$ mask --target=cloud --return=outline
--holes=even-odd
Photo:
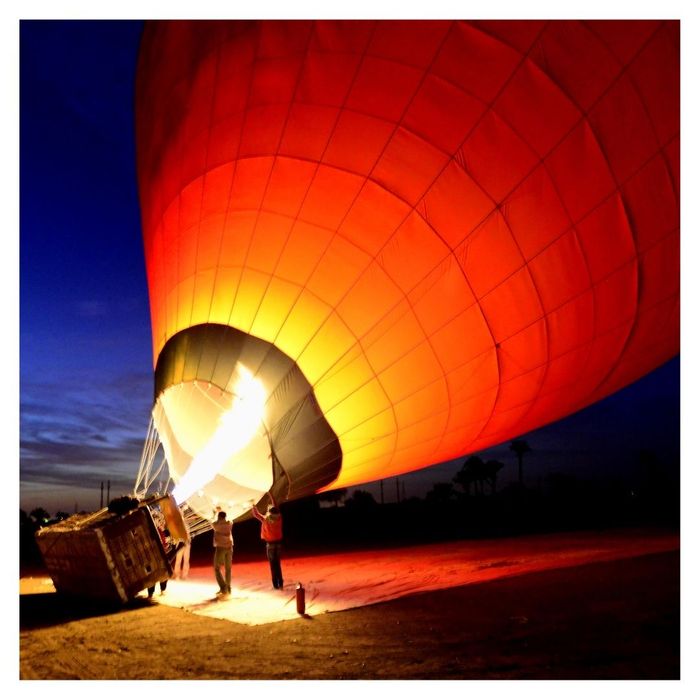
[[[152,399],[152,378],[150,373],[129,373],[103,381],[87,373],[81,377],[47,382],[23,380],[20,408],[20,490],[41,506],[41,498],[51,496],[51,488],[66,488],[69,500],[71,487],[78,490],[108,479],[124,493],[132,488],[137,474],[149,422]]]

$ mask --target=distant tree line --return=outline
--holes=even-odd
[[[617,478],[605,480],[586,479],[562,472],[553,472],[526,486],[524,472],[528,461],[537,454],[524,439],[511,441],[509,447],[518,462],[518,481],[501,487],[499,477],[505,465],[497,460],[483,460],[478,454],[468,455],[451,481],[434,484],[424,498],[412,498],[381,504],[367,491],[341,489],[284,505],[286,527],[293,544],[325,542],[330,548],[358,544],[367,545],[476,537],[493,537],[562,530],[650,525],[679,528],[680,497],[677,465],[663,465],[654,452],[640,451],[638,477],[633,485]],[[333,504],[331,508],[321,506],[323,502]]]
[[[366,490],[337,489],[282,505],[285,533],[285,548],[291,551],[383,546],[466,538],[496,537],[549,531],[650,525],[679,528],[680,495],[678,470],[669,470],[653,452],[642,451],[639,456],[639,477],[635,486],[612,478],[605,482],[582,479],[567,473],[553,472],[538,480],[535,487],[526,487],[523,479],[524,457],[530,453],[536,454],[524,440],[515,440],[509,445],[518,460],[518,481],[501,487],[498,478],[504,467],[501,461],[483,459],[477,454],[467,456],[451,482],[435,483],[423,499],[414,497],[381,504]],[[21,556],[24,563],[41,562],[33,534],[39,527],[66,517],[68,513],[58,512],[53,519],[42,507],[27,513],[20,511]],[[250,519],[234,523],[235,557],[261,556],[258,521]],[[211,540],[203,534],[193,541],[193,558],[198,551],[207,562],[211,555]]]

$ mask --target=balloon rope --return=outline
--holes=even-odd
[[[144,496],[147,492],[155,477],[151,477],[152,467],[160,442],[155,426],[153,417],[151,416],[144,444],[141,461],[134,488],[134,493],[139,496]],[[162,464],[156,475],[162,470]]]
[[[134,488],[134,495],[140,498],[144,498],[162,473],[167,463],[167,458],[163,456],[157,468],[153,469],[158,450],[161,446],[161,442],[152,416],[151,416],[144,443],[141,460]],[[211,523],[191,509],[186,503],[182,507],[191,538],[210,530],[211,530]],[[172,481],[170,474],[162,491],[167,493]],[[198,387],[207,398],[211,399],[202,389]]]
[[[146,493],[150,488],[154,482],[160,475],[167,460],[164,455],[157,470],[153,471],[147,475],[151,478],[148,478],[146,484],[145,489]]]

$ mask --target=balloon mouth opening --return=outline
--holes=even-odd
[[[231,327],[219,324],[203,324],[184,329],[168,340],[158,358],[155,374],[153,423],[164,457],[156,475],[166,464],[177,502],[185,503],[203,518],[211,518],[213,506],[219,505],[233,518],[243,515],[273,487],[287,499],[308,495],[336,479],[343,463],[339,440],[318,405],[312,387],[296,363],[272,344]]]
[[[267,391],[262,381],[243,365],[238,363],[227,388],[223,390],[208,383],[196,380],[171,387],[161,395],[154,411],[168,460],[171,476],[176,485],[172,494],[178,504],[198,502],[200,511],[219,505],[235,510],[235,505],[244,496],[246,501],[255,500],[270,487],[272,478],[271,451],[265,420]],[[213,482],[224,479],[228,482],[229,488],[237,492],[229,498],[211,498],[207,495]]]

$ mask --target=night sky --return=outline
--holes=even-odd
[[[100,482],[110,480],[112,497],[132,490],[148,425],[153,392],[150,323],[136,181],[133,135],[133,83],[142,22],[22,21],[20,31],[20,507],[28,511],[39,505],[51,512],[97,509],[100,502]],[[676,358],[625,390],[564,420],[524,436],[534,451],[526,457],[526,483],[531,484],[556,470],[583,478],[615,477],[632,485],[639,474],[639,450],[654,450],[670,473],[677,475],[680,456],[680,359]],[[399,478],[407,496],[422,495],[434,482],[451,480],[458,468],[460,460]],[[502,485],[517,478],[517,462],[506,444],[481,453],[481,457],[498,459],[507,464],[500,477]],[[384,485],[386,500],[395,500],[395,479]],[[367,487],[378,497],[377,484]]]

